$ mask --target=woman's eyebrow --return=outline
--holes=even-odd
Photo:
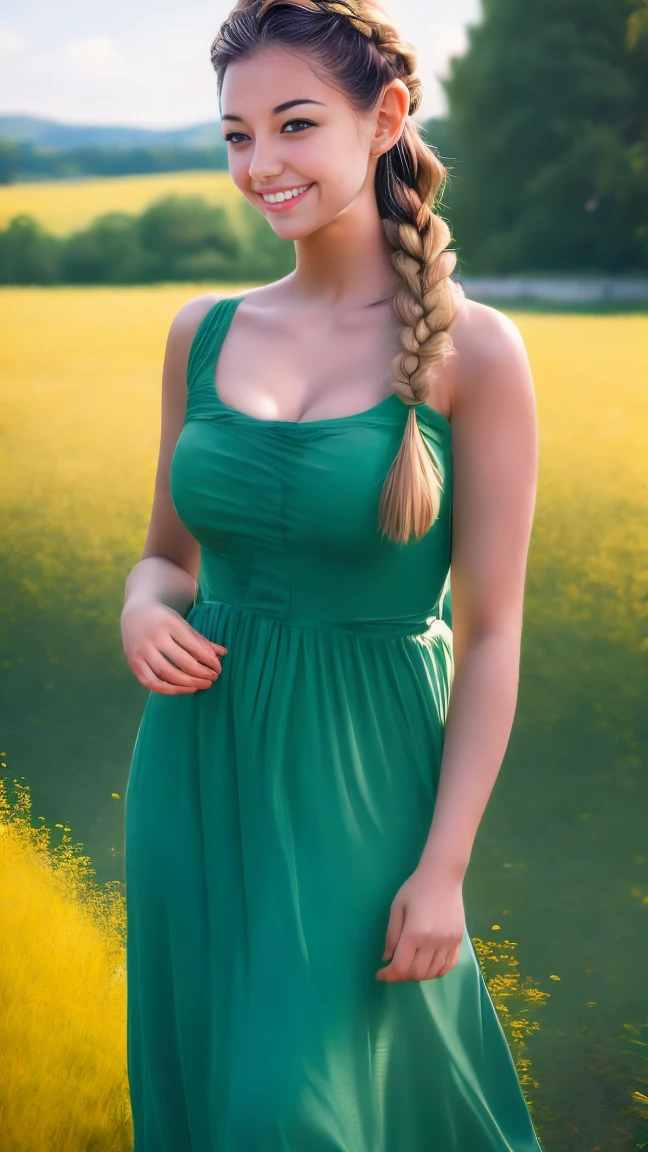
[[[303,99],[294,99],[283,103],[272,109],[272,114],[277,114],[286,110],[296,105],[307,104],[317,104],[323,106],[323,102],[307,98]],[[231,114],[221,114],[221,121],[230,120],[242,122],[244,118]]]

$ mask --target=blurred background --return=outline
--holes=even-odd
[[[70,1152],[132,1149],[125,1072],[123,804],[132,750],[147,694],[125,664],[119,625],[126,576],[141,556],[151,506],[159,436],[161,369],[169,323],[183,302],[209,290],[232,294],[283,276],[294,267],[294,252],[240,196],[229,178],[209,48],[228,6],[116,0],[91,5],[23,0],[20,8],[0,3],[0,432],[3,450],[0,646],[1,697],[0,860],[5,879],[2,915],[7,1066],[1,1097],[5,1152]],[[451,225],[465,292],[510,314],[525,338],[536,385],[540,430],[540,477],[529,561],[518,707],[509,748],[476,842],[464,889],[467,920],[540,1136],[549,1152],[625,1152],[648,1147],[648,1007],[646,993],[648,874],[646,749],[648,378],[648,0],[540,0],[531,6],[504,0],[400,0],[389,5],[403,35],[417,46],[425,96],[417,122],[450,171],[439,211]]]

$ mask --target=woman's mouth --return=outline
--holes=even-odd
[[[266,194],[258,193],[265,207],[274,212],[287,210],[302,200],[313,185],[310,184],[306,185],[300,185],[279,192]],[[273,199],[267,199],[269,195]]]

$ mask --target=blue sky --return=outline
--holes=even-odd
[[[215,0],[156,0],[145,4],[142,0],[47,0],[0,0],[0,113],[30,114],[77,124],[135,125],[145,127],[177,127],[218,118],[216,79],[209,58],[210,43],[233,4]],[[437,78],[445,74],[449,57],[465,51],[465,26],[481,20],[481,0],[454,0],[453,4],[436,0],[384,0],[404,37],[416,45],[424,88],[423,117],[445,113],[445,100]]]

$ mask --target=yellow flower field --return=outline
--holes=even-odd
[[[111,177],[89,177],[76,180],[58,180],[0,185],[0,228],[4,229],[15,215],[24,214],[34,217],[48,232],[61,236],[86,227],[99,215],[116,210],[139,215],[151,202],[170,194],[189,196],[199,195],[211,203],[235,210],[244,202],[227,171],[194,171]]]

